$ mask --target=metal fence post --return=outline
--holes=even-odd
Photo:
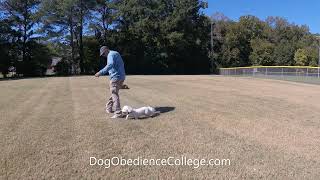
[[[309,68],[307,66],[307,70],[306,77],[310,76],[309,75]]]
[[[268,68],[266,66],[266,75],[268,75]]]

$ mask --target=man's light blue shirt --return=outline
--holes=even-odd
[[[110,50],[107,57],[107,65],[102,69],[99,72],[100,75],[104,75],[108,73],[109,73],[109,79],[112,81],[125,80],[125,72],[124,63],[122,59],[120,54],[116,51],[114,51]]]

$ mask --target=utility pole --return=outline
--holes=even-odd
[[[213,56],[214,53],[213,48],[213,23],[214,25],[212,18],[210,18],[211,32],[210,31],[211,46],[210,52],[209,55],[210,53],[211,68],[211,72],[212,74],[214,69],[213,65],[214,67]],[[208,6],[208,2],[207,0],[204,0],[200,1],[200,2],[205,9],[208,8],[209,4]]]
[[[320,44],[318,48],[319,48],[319,53],[317,54],[319,54],[318,67],[318,78],[320,78]]]
[[[315,37],[317,38],[318,42],[318,78],[320,78],[320,36]]]
[[[318,59],[319,57],[318,62],[318,78],[320,78],[320,37],[318,37],[319,43],[318,48],[319,50],[319,52]]]
[[[210,19],[211,25],[211,49],[210,56],[211,66],[211,70],[212,72],[210,73],[213,73],[214,67],[213,68],[214,62],[213,61],[214,59],[213,54],[214,56],[213,43],[213,24],[214,24],[212,19]]]
[[[213,51],[213,22],[211,19],[211,54]]]

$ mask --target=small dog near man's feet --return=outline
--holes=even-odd
[[[125,115],[126,115],[126,119],[130,118],[139,119],[137,118],[148,117],[154,117],[156,115],[160,114],[160,111],[156,111],[156,109],[152,107],[148,106],[135,109],[129,106],[124,106],[122,109],[122,114]]]

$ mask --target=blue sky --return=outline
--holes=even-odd
[[[307,25],[312,33],[320,33],[320,0],[208,0],[209,8],[204,10],[204,13],[209,16],[216,12],[220,12],[228,17],[233,20],[238,20],[240,16],[245,15],[253,15],[258,17],[264,20],[269,16],[278,16],[286,18],[290,23],[294,23],[300,25]]]

